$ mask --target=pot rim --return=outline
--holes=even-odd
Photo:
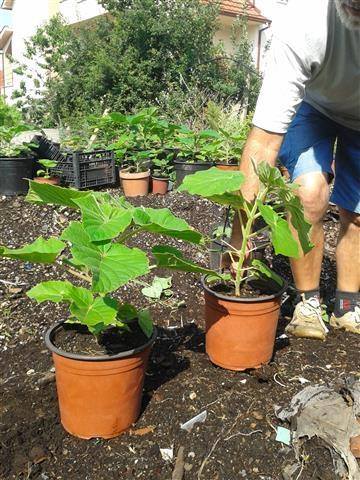
[[[211,295],[219,299],[224,300],[229,302],[242,303],[258,303],[273,300],[280,297],[287,289],[289,285],[287,281],[282,277],[284,284],[279,291],[273,294],[260,297],[238,297],[225,295],[214,291],[206,284],[206,279],[209,275],[203,275],[201,278],[201,285],[204,290]]]
[[[184,159],[179,158],[175,158],[177,159],[174,159],[174,164],[179,164],[179,165],[183,164],[192,165],[209,165],[213,166],[215,165],[214,162],[210,161],[205,161],[189,162]]]
[[[155,341],[157,337],[157,329],[155,326],[151,337],[146,343],[140,346],[130,350],[124,352],[120,352],[114,355],[108,355],[90,356],[68,352],[65,351],[55,346],[52,341],[55,332],[66,322],[63,320],[54,324],[48,328],[44,335],[44,338],[46,346],[50,351],[59,355],[60,356],[74,360],[95,362],[108,361],[116,360],[134,355],[143,351],[152,345]]]
[[[221,166],[229,166],[233,167],[236,166],[240,166],[240,164],[238,163],[230,163],[214,161],[214,165],[216,166],[220,165]]]
[[[161,181],[169,181],[170,179],[170,177],[161,177],[152,175],[152,179],[158,180]]]
[[[128,180],[135,180],[149,177],[151,172],[150,173],[150,169],[144,172],[134,172],[132,173],[124,171],[127,169],[121,169],[119,173],[120,177],[120,178]]]

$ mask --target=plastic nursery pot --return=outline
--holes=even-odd
[[[59,185],[60,183],[60,179],[57,177],[51,177],[47,178],[43,177],[35,177],[34,180],[38,183],[53,185]]]
[[[163,195],[167,193],[169,184],[169,178],[156,177],[152,176],[152,193],[155,194],[159,194]]]
[[[125,170],[120,170],[120,179],[123,191],[126,197],[144,196],[148,194],[149,189],[150,169],[144,172],[134,173],[130,173]]]
[[[228,171],[238,171],[239,169],[239,165],[237,164],[232,164],[220,163],[216,163],[215,165],[218,169]]]
[[[69,353],[57,348],[53,342],[56,331],[61,328],[64,321],[51,326],[45,335],[45,343],[52,353],[56,375],[56,380],[61,422],[67,432],[79,438],[88,439],[98,437],[107,439],[118,436],[132,425],[138,418],[140,411],[144,378],[149,355],[157,334],[155,328],[152,336],[147,343],[138,348],[110,356],[100,356],[94,357]]]
[[[20,158],[16,157],[12,158],[8,157],[9,158],[0,158],[0,194],[5,195],[19,195],[26,194],[29,186],[27,179],[33,179],[35,166],[35,158],[24,157]]]
[[[286,283],[277,293],[260,298],[234,297],[215,292],[206,284],[206,277],[202,277],[202,284],[205,294],[206,351],[212,363],[229,370],[242,371],[248,369],[259,368],[271,360],[273,353],[276,332],[280,309],[281,296],[287,287]]]
[[[174,159],[174,168],[176,175],[176,186],[180,186],[186,176],[192,174],[197,173],[195,172],[210,169],[214,165],[213,162],[198,162],[188,163],[182,159]]]

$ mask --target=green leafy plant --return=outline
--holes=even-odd
[[[57,166],[57,162],[53,160],[45,159],[42,159],[38,160],[38,162],[43,168],[38,170],[37,172],[37,176],[45,178],[47,178],[47,179],[51,177],[50,173],[50,169],[55,167]]]
[[[236,296],[240,296],[242,284],[251,278],[261,278],[270,279],[280,287],[284,284],[282,278],[274,272],[264,263],[257,259],[249,259],[249,245],[253,245],[250,241],[265,230],[269,231],[269,241],[273,246],[276,254],[280,254],[290,257],[299,257],[301,248],[304,254],[311,250],[312,245],[309,238],[310,224],[305,220],[302,206],[296,192],[296,185],[287,183],[276,168],[271,167],[266,163],[262,163],[257,166],[257,172],[260,183],[260,189],[252,202],[247,202],[239,191],[244,181],[244,175],[240,172],[223,171],[214,167],[208,170],[199,172],[185,178],[183,183],[178,190],[202,197],[219,204],[229,206],[235,211],[241,225],[242,241],[240,248],[236,248],[223,240],[226,250],[232,261],[237,263],[237,269],[235,277],[227,273],[218,273],[200,267],[194,263],[185,259],[180,251],[172,247],[154,247],[153,253],[157,260],[159,266],[179,270],[208,274],[210,279],[233,284]],[[256,221],[261,217],[264,221],[266,226],[254,231]],[[299,243],[295,238],[286,219],[289,215],[291,225],[297,233]]]
[[[152,175],[158,178],[173,179],[174,170],[173,163],[173,153],[169,153],[165,152],[155,152],[152,156]]]
[[[202,235],[193,229],[183,220],[173,215],[169,209],[156,209],[131,206],[123,197],[115,198],[105,193],[80,191],[48,185],[30,181],[30,188],[27,201],[65,206],[81,211],[81,220],[71,222],[58,238],[44,239],[40,238],[31,244],[17,249],[10,249],[0,246],[0,256],[32,262],[53,263],[58,257],[73,275],[87,283],[87,288],[74,285],[68,281],[56,279],[40,283],[27,292],[28,296],[40,303],[46,301],[65,302],[69,305],[70,315],[67,322],[84,324],[92,334],[97,335],[111,325],[127,331],[135,321],[149,338],[152,334],[152,323],[148,310],[138,310],[133,306],[118,300],[115,295],[116,289],[135,281],[139,278],[151,272],[150,260],[145,252],[137,248],[126,246],[127,241],[142,232],[148,232],[158,235],[163,235],[198,244],[203,242]]]
[[[25,131],[29,131],[31,127],[23,122],[21,115],[15,107],[6,105],[2,97],[0,97],[0,158],[26,156],[31,153],[31,146],[30,142],[17,143],[14,141],[17,135]]]
[[[152,152],[150,151],[138,151],[134,150],[127,153],[124,160],[125,171],[126,169],[130,173],[135,173],[144,172],[149,170]]]
[[[217,132],[213,130],[204,130],[197,132],[191,130],[185,127],[182,127],[177,138],[177,143],[179,148],[178,157],[185,159],[188,162],[212,161],[214,157],[216,157],[220,145],[221,135]]]

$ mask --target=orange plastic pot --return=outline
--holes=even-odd
[[[277,325],[280,311],[281,295],[286,290],[286,285],[276,294],[258,298],[231,297],[212,291],[206,283],[206,278],[202,278],[202,283],[205,293],[206,350],[211,362],[225,369],[240,371],[248,369],[259,368],[271,360],[273,353]]]
[[[123,191],[126,197],[144,196],[148,194],[149,188],[150,170],[145,172],[131,173],[126,170],[120,170],[120,179]]]
[[[54,185],[59,185],[60,183],[60,179],[56,177],[45,178],[43,177],[35,177],[34,180],[35,181],[38,183]]]
[[[159,194],[163,195],[167,193],[168,189],[169,179],[167,178],[156,177],[152,177],[152,193],[155,194]]]
[[[239,169],[239,165],[235,164],[216,164],[216,167],[221,170],[230,171],[238,171]]]
[[[149,355],[156,336],[156,329],[149,341],[144,345],[136,349],[111,356],[103,356],[93,357],[82,355],[71,354],[57,348],[52,342],[57,329],[61,328],[63,321],[49,328],[45,336],[45,341],[52,354],[55,367],[58,398],[61,422],[67,432],[79,438],[88,439],[97,437],[106,438],[116,437],[130,427],[139,418],[142,396],[143,383]]]

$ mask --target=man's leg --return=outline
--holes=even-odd
[[[298,194],[304,208],[305,218],[312,224],[311,233],[311,240],[315,246],[311,251],[297,259],[291,259],[290,261],[295,284],[298,291],[313,291],[319,289],[320,274],[323,256],[324,239],[323,224],[323,218],[328,207],[329,197],[328,174],[319,172],[313,172],[301,176],[296,179],[295,183],[299,184]]]
[[[340,126],[339,132],[335,163],[336,168],[335,177],[335,183],[332,195],[332,201],[338,205],[340,216],[340,230],[337,249],[337,286],[334,312],[329,323],[336,328],[342,328],[360,335],[360,210],[360,133]]]
[[[342,328],[351,332],[360,334],[360,229],[360,214],[351,212],[339,207],[340,217],[340,230],[336,255],[337,261],[337,287],[334,312],[330,320],[330,324],[335,328]]]
[[[296,178],[295,183],[299,184],[298,194],[303,205],[305,217],[312,225],[310,234],[314,247],[311,251],[297,259],[290,260],[295,285],[299,294],[299,300],[296,306],[292,320],[286,329],[287,332],[296,336],[319,339],[325,340],[327,330],[322,319],[319,288],[321,268],[322,264],[324,243],[323,218],[327,210],[329,199],[329,195],[328,174],[321,172],[312,172],[300,176]],[[294,229],[290,226],[295,234]]]
[[[360,289],[360,214],[350,212],[342,208],[339,208],[340,218],[340,230],[336,254],[337,266],[337,289],[341,291],[348,292],[358,293]]]

